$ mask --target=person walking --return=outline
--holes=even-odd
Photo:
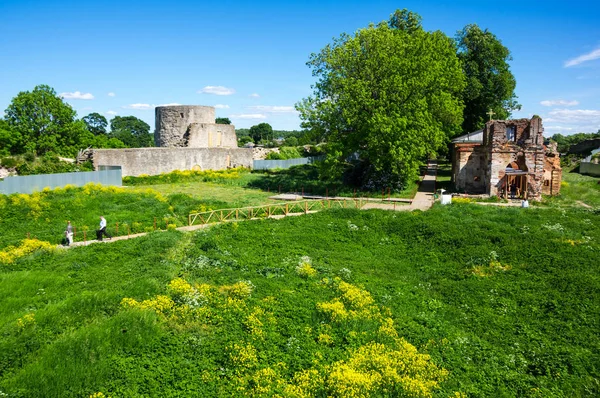
[[[70,221],[67,221],[67,227],[65,231],[66,241],[66,246],[70,246],[73,242],[73,228]]]
[[[100,228],[97,232],[97,240],[102,241],[103,239],[103,235],[104,235],[110,239],[112,239],[111,235],[107,233],[106,228],[107,223],[104,217],[100,215],[100,221],[99,228]]]

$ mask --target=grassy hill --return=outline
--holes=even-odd
[[[600,394],[600,270],[600,216],[597,211],[580,208],[493,208],[464,204],[411,213],[344,210],[328,211],[308,216],[221,225],[197,233],[159,232],[134,240],[62,250],[47,248],[30,253],[14,253],[0,265],[0,391],[10,397],[155,396],[293,396],[540,397],[596,396]]]

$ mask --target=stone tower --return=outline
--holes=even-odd
[[[210,106],[186,105],[179,106],[160,106],[155,108],[155,131],[154,136],[155,142],[155,146],[160,147],[217,148],[237,148],[237,139],[235,135],[235,129],[233,125],[215,124],[215,108]]]

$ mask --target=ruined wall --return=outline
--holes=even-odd
[[[252,168],[252,149],[243,148],[134,148],[132,149],[93,149],[93,162],[96,170],[100,166],[121,166],[123,176],[137,176],[141,174],[155,175],[176,170],[190,170],[194,169],[201,170],[218,170],[240,166]]]
[[[485,156],[481,144],[475,143],[458,143],[454,145],[454,155],[452,168],[453,172],[452,179],[457,190],[467,193],[484,193],[486,189],[484,173],[485,167]]]
[[[220,124],[193,123],[189,127],[188,147],[197,148],[210,148],[214,147],[231,148],[237,148],[237,138],[235,134],[235,127],[232,125]]]
[[[541,199],[544,174],[544,165],[543,130],[540,118],[535,117],[530,120],[526,119],[491,121],[486,124],[484,131],[484,144],[488,153],[488,169],[485,176],[489,181],[489,195],[496,196],[502,188],[502,180],[505,175],[505,169],[512,163],[516,163],[519,169],[528,172],[527,196],[531,199]]]
[[[562,177],[562,169],[560,165],[560,158],[557,149],[557,143],[551,143],[546,149],[544,164],[544,171],[542,193],[548,195],[558,195],[560,192]]]

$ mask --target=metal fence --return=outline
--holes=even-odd
[[[253,160],[253,169],[256,170],[281,169],[286,169],[292,166],[300,165],[309,164],[321,159],[323,157],[309,157],[305,158],[299,158],[283,160]]]
[[[82,186],[90,182],[99,183],[105,185],[122,186],[122,175],[121,168],[110,167],[109,169],[87,172],[78,172],[66,173],[48,174],[25,176],[15,176],[7,177],[2,181],[0,181],[0,194],[8,195],[14,193],[21,193],[28,194],[48,188],[51,189],[67,185]]]
[[[580,163],[579,172],[582,174],[586,174],[588,175],[600,177],[600,164],[596,164],[589,162],[582,162]]]

